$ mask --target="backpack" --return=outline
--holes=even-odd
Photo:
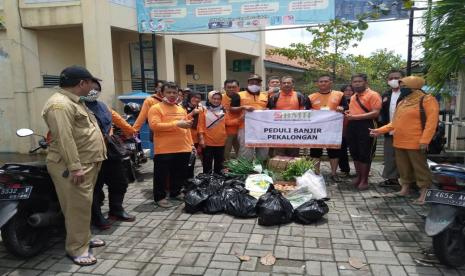
[[[298,100],[299,106],[299,107],[303,105],[304,109],[309,109],[309,103],[310,103],[304,95],[300,92],[296,92]],[[280,92],[278,92],[271,97],[268,104],[268,108],[271,109],[272,109],[276,108],[276,104],[279,98],[280,94]]]
[[[445,125],[443,122],[439,121],[434,134],[428,147],[428,154],[440,154],[442,151],[445,145],[447,140],[445,136]],[[426,95],[421,97],[420,102],[420,118],[423,131],[425,129],[426,121],[426,115],[423,104],[424,99]]]

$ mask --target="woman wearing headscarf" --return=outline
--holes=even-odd
[[[211,173],[213,168],[213,172],[218,174],[222,173],[224,160],[224,148],[227,135],[226,130],[226,126],[238,126],[241,118],[232,119],[229,113],[225,113],[225,109],[222,105],[222,93],[218,91],[211,91],[208,95],[208,100],[205,108],[199,115],[199,123],[198,127],[199,137],[199,145],[204,149],[203,156],[203,173]]]
[[[344,173],[346,177],[350,177],[350,169],[348,153],[347,131],[347,126],[348,122],[346,118],[344,118],[343,134],[341,146],[339,159],[338,163],[340,170]],[[349,105],[350,99],[354,93],[352,88],[351,85],[345,85],[341,87],[340,91],[344,93],[344,97]]]
[[[203,108],[201,104],[201,93],[193,91],[189,91],[185,97],[182,103],[182,107],[185,109],[188,114],[193,114],[193,121],[192,125],[190,129],[191,137],[193,141],[195,148],[198,149],[199,140],[198,127],[199,114],[197,113]],[[194,178],[194,170],[195,166],[192,164],[188,169],[188,178]],[[201,150],[196,152],[201,156]],[[195,163],[195,155],[194,158],[191,163]]]
[[[432,185],[432,175],[428,166],[426,153],[429,145],[435,133],[439,118],[439,105],[436,99],[431,95],[425,94],[421,89],[426,82],[423,78],[415,76],[411,76],[400,79],[402,101],[400,101],[396,109],[392,122],[380,128],[370,130],[372,136],[378,136],[393,131],[393,145],[395,149],[396,164],[399,171],[400,177],[401,190],[393,196],[406,196],[410,194],[410,186],[415,183],[420,189],[420,196],[412,203],[419,204],[424,204],[427,189]]]
[[[111,227],[110,223],[103,215],[101,211],[101,204],[104,199],[103,186],[105,183],[108,187],[109,209],[109,219],[114,220],[127,221],[131,222],[135,220],[135,216],[128,214],[124,209],[122,205],[128,186],[128,181],[126,176],[122,159],[118,157],[113,157],[109,154],[107,160],[103,161],[94,190],[92,209],[92,223],[97,227],[103,230]],[[96,118],[103,135],[107,143],[107,149],[112,130],[112,126],[114,125],[121,129],[126,136],[133,136],[137,131],[127,123],[118,113],[111,109],[101,101],[97,100],[101,92],[101,86],[96,80],[93,83],[94,88],[87,96],[83,98],[87,107],[93,112]]]

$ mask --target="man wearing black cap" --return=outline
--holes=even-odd
[[[91,233],[90,228],[92,197],[94,187],[102,161],[106,159],[106,150],[104,140],[95,117],[87,108],[81,99],[89,94],[93,87],[93,81],[99,81],[84,68],[79,66],[72,66],[64,69],[60,76],[60,86],[45,104],[42,114],[52,136],[47,157],[47,169],[54,183],[61,207],[64,215],[67,234],[66,239],[66,253],[76,265],[94,265],[97,261],[88,248],[106,245],[103,241],[97,239],[91,240]]]
[[[268,94],[265,92],[261,92],[261,86],[262,80],[261,76],[256,74],[252,74],[248,79],[248,86],[246,90],[238,93],[239,97],[233,98],[231,102],[231,111],[236,112],[251,112],[255,110],[262,110],[267,109],[268,99]],[[268,148],[261,148],[245,147],[245,128],[244,130],[245,123],[243,119],[239,127],[238,138],[240,146],[239,149],[239,157],[251,160],[255,157],[261,160],[264,160],[268,158]]]

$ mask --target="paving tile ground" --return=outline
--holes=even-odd
[[[381,163],[375,163],[370,178],[371,190],[360,192],[351,187],[348,181],[336,184],[328,183],[330,212],[325,219],[314,225],[304,226],[293,223],[274,227],[264,227],[257,224],[256,219],[236,219],[224,214],[213,215],[197,214],[185,214],[179,201],[174,209],[161,209],[154,206],[152,198],[151,163],[144,168],[146,181],[131,184],[125,202],[127,210],[136,215],[138,219],[133,223],[115,223],[110,230],[102,231],[94,230],[95,235],[107,241],[107,246],[94,250],[99,264],[89,267],[80,267],[71,263],[64,255],[63,233],[58,232],[47,250],[35,257],[28,260],[18,259],[7,253],[0,240],[0,275],[203,275],[327,275],[331,276],[368,275],[384,276],[445,275],[465,275],[465,268],[461,270],[449,269],[440,265],[426,266],[418,264],[415,260],[423,257],[420,250],[430,247],[432,240],[423,233],[424,221],[421,216],[427,213],[427,207],[412,206],[409,199],[390,199],[379,196],[389,190],[375,186],[380,180]],[[263,266],[259,258],[271,252],[278,259],[273,266]],[[353,268],[348,262],[350,257],[356,257],[367,265],[358,270]],[[250,261],[242,262],[237,258],[241,255],[250,255]],[[322,172],[329,172],[326,163]]]

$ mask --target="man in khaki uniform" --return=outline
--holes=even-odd
[[[91,265],[96,263],[96,259],[90,252],[89,247],[103,246],[104,242],[100,240],[91,240],[91,233],[90,228],[92,197],[101,162],[106,159],[106,150],[104,140],[95,117],[87,108],[80,99],[88,94],[92,87],[92,81],[97,79],[90,74],[84,67],[72,66],[63,70],[60,76],[60,86],[45,104],[42,115],[50,131],[52,139],[47,157],[47,168],[54,183],[65,219],[67,236],[66,241],[66,253],[77,265]]]

